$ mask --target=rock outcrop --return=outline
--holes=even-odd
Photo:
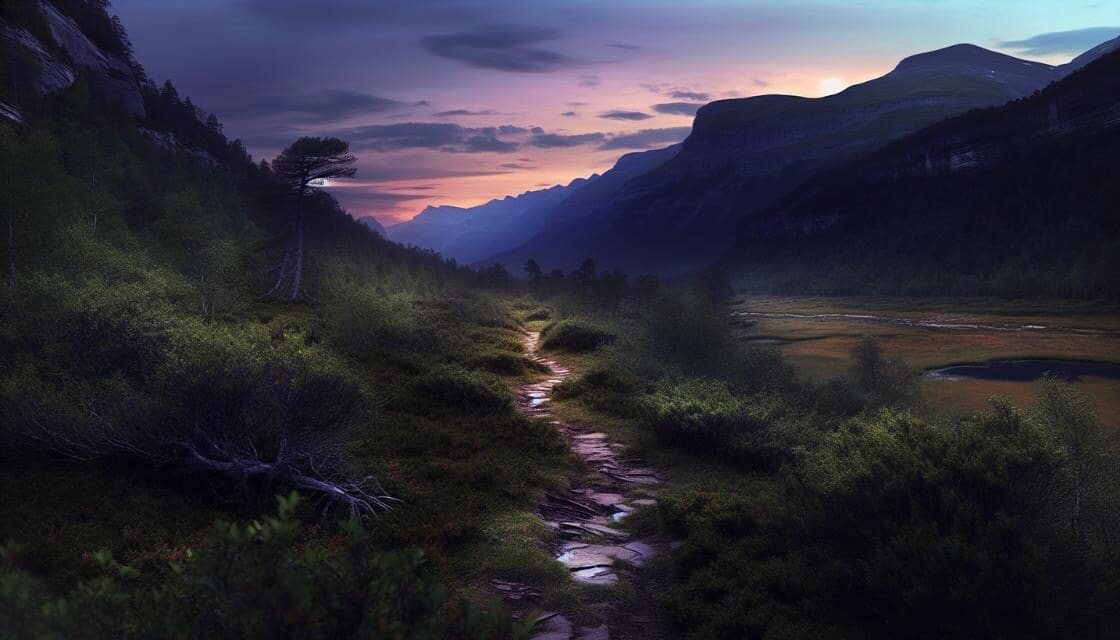
[[[24,50],[33,60],[38,72],[32,90],[41,96],[71,87],[81,72],[88,77],[92,89],[100,98],[118,105],[130,113],[140,117],[146,115],[141,87],[144,79],[137,71],[134,62],[123,56],[105,51],[94,43],[76,22],[46,0],[40,0],[39,8],[50,35],[50,42],[44,42],[24,26],[9,23],[0,18],[0,38],[6,45]]]

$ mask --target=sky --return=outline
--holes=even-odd
[[[608,169],[623,153],[666,146],[687,137],[695,109],[708,101],[773,93],[822,96],[886,73],[904,56],[965,42],[1054,65],[1120,33],[1120,0],[858,0],[801,2],[767,0],[113,0],[112,9],[124,23],[140,61],[157,84],[168,78],[199,107],[217,114],[230,138],[241,138],[255,158],[271,159],[287,144],[303,135],[334,135],[349,140],[359,160],[356,179],[331,189],[353,216],[374,215],[387,225],[406,220],[428,205],[474,206],[493,198],[558,184]]]

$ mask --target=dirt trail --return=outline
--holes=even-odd
[[[641,571],[642,565],[661,548],[655,540],[637,540],[616,525],[637,507],[654,504],[653,496],[662,478],[641,460],[627,457],[623,445],[610,442],[605,434],[553,420],[553,424],[568,438],[572,449],[585,463],[586,473],[564,491],[547,495],[538,508],[539,516],[556,532],[561,541],[555,556],[569,571],[574,581],[589,585],[628,585],[632,595],[624,602],[597,603],[589,605],[607,623],[583,628],[559,614],[547,614],[541,617],[533,636],[534,640],[594,640],[659,639],[668,637],[667,628],[652,602],[651,588]],[[549,368],[549,377],[541,382],[524,386],[519,391],[517,405],[521,412],[532,417],[551,419],[549,404],[553,388],[570,376],[570,370],[538,353],[540,334],[533,331],[524,340],[526,355]],[[528,596],[523,585],[500,583],[493,585],[515,604]]]

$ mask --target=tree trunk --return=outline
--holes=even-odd
[[[97,187],[96,174],[95,172],[91,174],[90,209],[92,221],[91,224],[91,235],[96,235],[98,223],[99,205],[96,201],[96,191]]]
[[[301,204],[297,204],[297,219],[296,241],[295,256],[295,261],[290,292],[288,297],[290,301],[294,301],[298,297],[301,282],[304,239],[303,210]]]
[[[14,226],[13,222],[14,212],[10,210],[7,218],[8,236],[7,240],[8,248],[8,263],[7,284],[10,289],[14,288],[15,284],[16,261],[15,252]]]

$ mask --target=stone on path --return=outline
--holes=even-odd
[[[611,526],[631,513],[638,507],[657,504],[649,495],[654,492],[650,486],[661,483],[662,478],[641,459],[625,456],[625,447],[611,440],[603,432],[580,432],[579,427],[554,419],[549,407],[553,389],[568,378],[570,370],[538,353],[539,333],[526,335],[524,342],[525,352],[530,359],[547,367],[549,371],[547,380],[520,388],[517,405],[521,412],[531,417],[548,419],[569,440],[572,451],[583,461],[589,471],[583,488],[578,487],[547,494],[539,506],[539,515],[547,525],[568,541],[561,544],[557,560],[567,568],[574,581],[589,585],[615,585],[621,579],[614,566],[617,560],[639,567],[657,551],[649,542],[630,540],[631,534]],[[535,640],[610,640],[610,631],[607,624],[590,627],[578,627],[559,613],[549,613],[538,618],[531,637]],[[650,630],[655,638],[664,635],[635,622],[647,618],[635,615],[645,610],[604,612],[601,617],[640,635]],[[538,589],[517,583],[494,580],[491,587],[509,600],[533,599],[542,596]],[[627,500],[626,492],[642,486],[642,498]],[[587,539],[602,540],[604,544],[588,543]]]

